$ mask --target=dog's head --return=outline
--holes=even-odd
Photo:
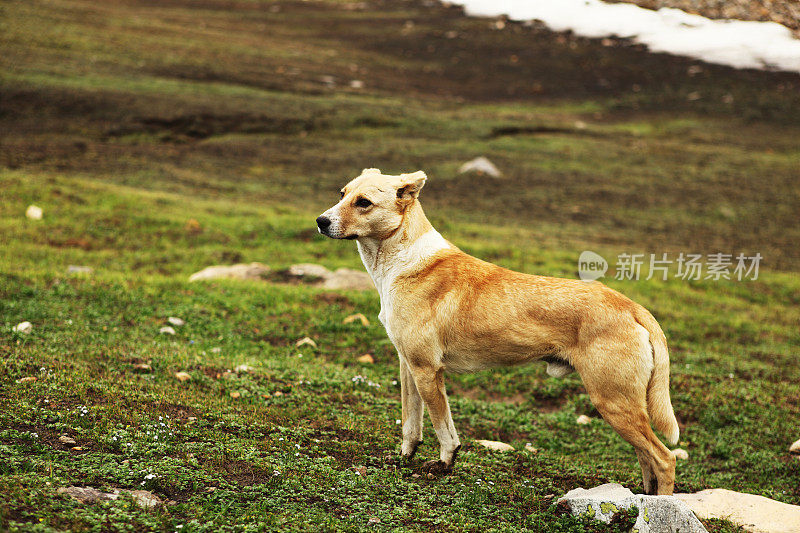
[[[402,223],[405,211],[415,202],[426,180],[425,172],[419,171],[410,174],[392,175],[384,175],[377,169],[364,169],[360,175],[348,183],[341,191],[341,200],[316,219],[319,233],[332,238],[341,239],[372,238],[382,240],[392,235]]]

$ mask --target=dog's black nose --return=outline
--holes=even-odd
[[[325,231],[330,225],[331,224],[331,220],[324,216],[319,216],[316,220],[318,227],[321,231]]]

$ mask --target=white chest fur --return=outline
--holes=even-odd
[[[379,318],[391,338],[391,333],[388,320],[391,316],[394,297],[393,286],[397,277],[405,273],[413,271],[421,262],[442,250],[448,249],[452,246],[435,230],[431,229],[407,246],[392,246],[392,243],[366,242],[358,241],[358,249],[365,267],[372,278],[380,297],[381,307]]]

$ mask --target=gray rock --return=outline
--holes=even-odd
[[[149,491],[141,490],[113,489],[112,492],[104,492],[91,487],[84,487],[70,486],[57,489],[58,494],[65,494],[72,497],[81,504],[92,504],[98,501],[105,500],[117,500],[121,494],[130,494],[136,504],[145,509],[156,507],[163,504],[162,500]]]
[[[191,275],[189,279],[190,282],[203,280],[220,279],[252,279],[259,280],[264,278],[271,270],[269,266],[261,263],[254,262],[247,264],[238,264],[226,266],[222,265],[208,267],[198,272]]]
[[[558,500],[558,504],[565,503],[574,516],[584,516],[609,523],[615,513],[622,509],[628,509],[634,506],[638,508],[639,514],[633,530],[642,533],[703,533],[707,531],[688,506],[673,496],[659,496],[637,495],[618,484],[610,483],[589,489],[575,488]]]
[[[345,268],[340,268],[333,272],[321,265],[315,264],[305,263],[290,266],[287,272],[289,275],[300,279],[305,282],[317,285],[327,289],[352,290],[367,290],[374,287],[372,280],[366,272]]]
[[[374,288],[372,280],[368,274],[364,272],[346,268],[339,268],[333,274],[323,281],[322,287],[330,289],[355,290],[368,290]]]
[[[333,273],[322,265],[307,263],[291,265],[287,271],[290,276],[301,278],[315,278],[326,279],[332,275]]]

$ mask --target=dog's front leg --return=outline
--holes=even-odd
[[[411,359],[406,360],[420,396],[428,408],[432,423],[440,445],[440,460],[426,463],[426,467],[431,471],[446,472],[451,470],[454,463],[456,454],[460,447],[460,442],[452,419],[443,379],[444,370],[440,363],[437,367],[431,363],[414,364],[414,360],[422,362],[423,358]]]
[[[407,362],[401,355],[400,359],[401,398],[402,406],[402,439],[401,454],[404,460],[410,461],[416,452],[418,446],[422,441],[422,429],[424,410],[424,405]]]

